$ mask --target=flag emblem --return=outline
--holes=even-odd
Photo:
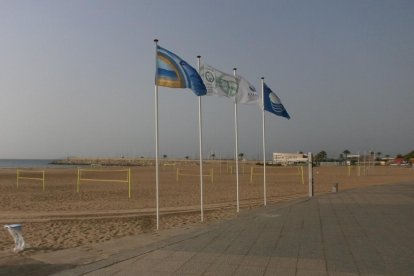
[[[200,76],[194,68],[185,61],[175,54],[157,45],[156,60],[156,72],[155,83],[156,85],[174,88],[188,88],[192,89],[195,94],[199,96],[205,95],[208,92]]]
[[[236,78],[230,77],[232,78],[228,78],[228,76],[223,74],[219,77],[218,82],[219,87],[224,91],[226,96],[229,97],[234,97],[236,94],[238,89],[238,85],[236,81],[233,80]]]
[[[290,117],[282,103],[279,97],[264,83],[264,88],[263,93],[264,91],[264,97],[263,101],[264,105],[264,110],[265,110],[279,116],[286,117],[284,118],[290,119]]]
[[[209,71],[208,70],[205,74],[205,78],[207,82],[213,83],[215,79],[213,73]]]
[[[179,66],[174,59],[171,58],[171,56],[165,54],[165,52],[159,51],[157,53],[157,85],[170,87],[175,88],[185,88],[186,86],[184,75],[182,71]],[[181,67],[183,64],[181,61],[180,63]]]

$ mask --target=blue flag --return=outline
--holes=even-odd
[[[286,117],[284,118],[290,119],[290,117],[285,108],[281,102],[280,98],[264,83],[264,96],[264,110],[265,110],[279,116]]]
[[[195,69],[191,66],[185,61],[175,54],[157,45],[156,62],[156,69],[155,84],[161,86],[175,88],[190,88],[198,96],[206,95],[207,90],[200,76]]]

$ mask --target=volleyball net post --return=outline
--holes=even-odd
[[[351,166],[353,165],[347,165],[348,169],[347,167],[347,174],[349,178],[352,174],[352,171],[354,171],[357,176],[361,176],[361,167],[358,165]]]
[[[302,182],[303,186],[305,184],[304,177],[304,173],[303,166],[300,166],[300,170]]]

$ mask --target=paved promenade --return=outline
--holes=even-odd
[[[249,211],[244,211],[235,219],[209,225],[183,233],[178,231],[177,235],[168,237],[110,255],[105,259],[59,272],[58,275],[238,275],[414,275],[414,184],[400,184],[396,185],[377,186],[333,193],[304,200],[273,205]]]

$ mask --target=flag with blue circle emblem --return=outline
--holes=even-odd
[[[156,69],[155,84],[161,86],[173,88],[188,88],[192,90],[198,96],[206,95],[207,90],[200,76],[196,70],[190,65],[185,61],[175,54],[157,45],[156,58]]]
[[[281,102],[280,98],[264,83],[264,88],[263,92],[264,100],[264,110],[265,110],[279,116],[284,117],[290,120],[290,116]]]

